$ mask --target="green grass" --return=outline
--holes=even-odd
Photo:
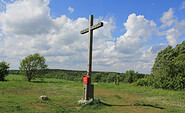
[[[5,77],[5,79],[10,81],[17,80],[15,81],[22,80],[24,79],[24,77],[19,75],[15,75],[9,74],[9,75]]]
[[[113,113],[118,112],[136,113],[134,112],[143,113],[166,113],[170,112],[183,113],[185,112],[185,91],[174,91],[170,90],[156,89],[149,87],[134,86],[129,84],[121,84],[118,86],[114,84],[103,83],[99,83],[95,85],[95,98],[99,98],[103,103],[99,103],[89,106],[78,106],[77,101],[81,99],[83,95],[83,84],[80,82],[67,81],[58,79],[44,79],[44,81],[37,79],[30,82],[24,81],[24,77],[17,75],[10,75],[5,78],[9,81],[5,82],[0,82],[0,113],[9,113],[13,112],[18,113],[54,113],[71,112],[88,113],[94,113]],[[39,100],[40,95],[47,95],[50,100],[46,101]]]

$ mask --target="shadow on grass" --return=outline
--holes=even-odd
[[[138,103],[131,105],[115,105],[107,104],[103,102],[101,102],[102,104],[106,106],[111,106],[109,107],[114,106],[145,106],[159,109],[165,109],[165,108],[157,106],[156,106],[149,104],[138,104]]]
[[[119,107],[124,106],[122,107],[131,106],[129,107],[136,106],[145,106],[159,109],[165,109],[165,108],[157,106],[158,105],[145,104],[141,103],[143,104],[137,103],[130,105],[116,105],[108,104],[103,102],[98,99],[96,100],[95,98],[95,100],[89,103],[87,103],[81,107],[83,108],[81,109],[100,109],[105,106],[110,106],[108,107],[117,106],[121,106]]]

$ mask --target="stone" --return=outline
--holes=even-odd
[[[85,100],[82,98],[83,99],[78,101],[78,105],[83,105],[81,106],[86,105],[90,105],[94,104],[101,103],[100,99],[93,99]]]
[[[43,95],[42,96],[41,95],[39,99],[42,100],[49,100],[49,98],[47,96]]]
[[[93,101],[93,99],[87,100],[85,100],[82,98],[83,99],[78,101],[78,105],[82,105],[91,104]]]

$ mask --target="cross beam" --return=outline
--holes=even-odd
[[[90,29],[93,30],[94,30],[103,26],[103,22],[101,22],[97,24],[92,26],[91,27]],[[85,29],[80,32],[81,34],[85,34],[85,33],[89,32],[89,29],[90,28],[87,28]]]
[[[88,84],[84,84],[84,88],[83,99],[84,100],[94,99],[94,87],[95,86],[91,85],[91,79],[92,63],[92,54],[93,38],[93,30],[97,29],[103,26],[103,22],[101,22],[95,25],[93,25],[93,15],[90,15],[89,18],[89,28],[87,28],[81,31],[81,32],[79,33],[84,34],[89,32],[89,37],[88,41],[89,39],[88,44],[89,44],[88,47],[88,55],[87,70],[87,75],[91,77],[90,78]]]

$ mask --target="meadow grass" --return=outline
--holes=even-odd
[[[157,89],[149,87],[134,86],[130,84],[124,84],[116,85],[112,83],[95,83],[95,90],[94,94],[96,98],[100,99],[102,103],[89,106],[78,106],[77,101],[81,99],[83,95],[83,83],[81,82],[68,81],[59,79],[46,79],[42,80],[38,79],[33,80],[30,82],[25,81],[24,77],[17,75],[10,75],[5,78],[9,81],[5,82],[0,82],[0,113],[9,113],[13,112],[18,113],[60,113],[65,112],[94,113],[106,113],[104,112],[111,113],[119,112],[134,113],[166,113],[170,112],[183,113],[185,112],[185,90],[179,91]],[[40,95],[46,95],[51,100],[45,101],[39,100]]]

